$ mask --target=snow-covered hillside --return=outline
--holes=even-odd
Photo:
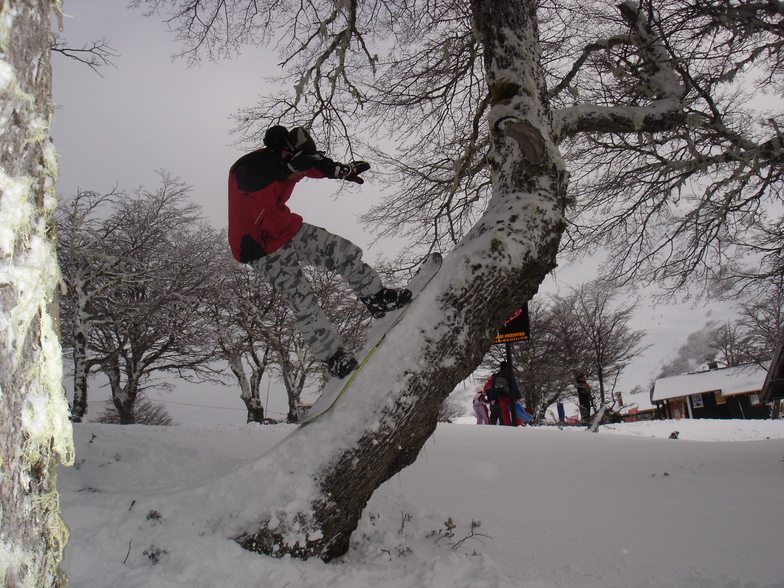
[[[236,466],[261,455],[295,429],[293,425],[164,427],[75,424],[77,458],[75,467],[58,469],[61,504],[72,533],[63,567],[76,588],[338,587],[342,588],[481,587],[685,587],[704,588],[784,586],[779,550],[784,534],[784,509],[780,508],[784,478],[784,421],[664,421],[606,426],[597,435],[578,429],[476,426],[466,423],[440,425],[417,462],[380,488],[368,504],[348,555],[334,563],[271,558],[250,553],[224,537],[220,526],[207,530],[195,522],[210,518],[195,505],[181,504],[180,489],[228,474]],[[232,489],[250,503],[256,490],[251,486]],[[677,429],[679,439],[667,438]]]

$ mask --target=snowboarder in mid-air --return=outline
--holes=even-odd
[[[311,284],[302,271],[302,264],[324,267],[341,275],[375,318],[407,305],[412,297],[411,290],[385,288],[377,272],[362,260],[362,250],[353,243],[322,228],[303,222],[302,217],[290,211],[287,204],[297,182],[306,177],[339,179],[363,184],[360,174],[371,168],[365,161],[356,161],[346,164],[335,162],[317,150],[314,141],[304,128],[299,127],[289,130],[282,126],[273,126],[265,134],[263,148],[244,155],[231,167],[228,186],[229,214],[228,240],[234,257],[239,262],[248,264],[280,292],[292,307],[299,329],[317,359],[325,362],[329,373],[342,379],[357,367],[357,360],[351,352],[343,347],[339,334],[319,306]]]

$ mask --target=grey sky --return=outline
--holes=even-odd
[[[160,18],[143,16],[141,11],[126,8],[123,1],[65,0],[62,7],[65,14],[63,36],[71,47],[80,47],[86,42],[103,38],[120,55],[112,60],[116,67],[101,67],[99,75],[85,65],[57,54],[53,55],[53,94],[57,108],[51,133],[59,154],[60,172],[57,193],[72,195],[77,188],[105,192],[116,186],[129,191],[140,186],[153,190],[159,183],[156,170],[164,169],[194,187],[192,196],[216,228],[226,227],[226,183],[229,166],[243,153],[231,131],[235,124],[231,117],[239,108],[252,106],[265,90],[263,76],[276,70],[276,56],[269,50],[246,48],[238,59],[188,68],[184,60],[171,60],[180,46]],[[378,192],[372,183],[338,193],[339,182],[313,180],[304,183],[290,203],[293,209],[309,220],[347,237],[366,249],[373,240],[356,221]],[[379,255],[394,257],[379,246],[369,252],[371,259]]]

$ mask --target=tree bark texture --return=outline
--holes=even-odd
[[[54,193],[57,165],[48,130],[52,114],[50,71],[50,13],[54,4],[51,0],[8,0],[0,8],[0,221],[0,447],[0,578],[6,587],[65,585],[65,580],[59,568],[68,534],[59,509],[55,469],[58,458],[68,464],[73,458],[72,432],[62,382],[62,360],[60,352],[56,295],[60,279],[55,250],[52,214],[56,201]]]
[[[247,549],[280,556],[318,557],[328,561],[345,553],[365,505],[376,488],[416,459],[423,445],[436,428],[438,410],[445,397],[478,366],[503,322],[537,291],[544,278],[553,268],[564,221],[567,175],[554,141],[539,53],[534,1],[530,0],[472,0],[476,32],[484,46],[488,88],[494,100],[488,122],[493,137],[489,158],[492,168],[493,196],[485,215],[446,259],[438,275],[412,304],[398,328],[400,338],[393,332],[362,370],[336,407],[322,418],[303,427],[262,460],[285,473],[300,495],[317,497],[293,513],[291,496],[269,497],[259,508],[257,516],[236,538]],[[337,428],[343,432],[342,443],[326,446],[323,439]],[[436,302],[441,313],[424,312]],[[309,459],[290,459],[298,455]]]
[[[79,329],[74,334],[73,339],[74,389],[71,413],[73,422],[81,422],[87,412],[88,404],[88,382],[87,353],[87,337],[83,330]]]
[[[135,424],[134,406],[137,398],[139,381],[137,372],[132,365],[126,364],[125,374],[126,378],[123,384],[121,368],[117,353],[117,351],[108,357],[106,361],[102,363],[103,370],[109,380],[113,405],[118,413],[120,425]]]

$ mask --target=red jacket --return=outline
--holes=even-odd
[[[229,218],[228,239],[234,259],[247,263],[273,252],[292,239],[299,229],[303,221],[302,217],[290,211],[286,204],[298,180],[285,179],[292,173],[280,160],[265,149],[260,149],[242,157],[231,167],[228,184]],[[313,167],[304,174],[308,177],[323,178],[325,174]]]

